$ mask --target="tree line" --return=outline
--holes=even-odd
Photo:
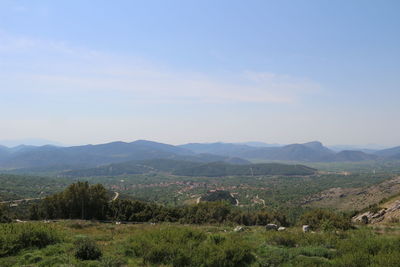
[[[284,226],[289,224],[284,214],[274,211],[269,212],[265,211],[244,211],[225,202],[202,202],[196,205],[191,205],[175,207],[169,207],[158,204],[135,200],[125,199],[117,199],[111,202],[109,192],[100,184],[91,185],[87,182],[78,182],[68,186],[64,191],[45,198],[30,208],[30,219],[34,220],[53,219],[73,219],[96,220],[108,220],[138,222],[175,222],[195,224],[214,223],[232,223],[246,225],[265,225],[269,223],[274,223]]]
[[[282,226],[289,226],[294,223],[287,218],[291,215],[278,210],[273,211],[259,210],[244,210],[233,206],[228,202],[221,201],[211,202],[201,202],[195,205],[190,205],[170,207],[154,203],[128,199],[117,199],[112,201],[109,192],[100,184],[91,185],[87,182],[78,182],[68,186],[64,191],[45,198],[38,203],[31,206],[30,211],[30,219],[34,220],[53,219],[73,219],[96,220],[107,220],[133,222],[174,222],[192,224],[223,224],[227,223],[244,225],[248,226],[257,225],[266,225],[272,223]],[[351,216],[337,213],[328,210],[314,209],[305,212],[299,215],[299,223],[309,225],[314,229],[328,229],[328,228],[345,230],[352,227],[350,220]],[[7,221],[0,209],[0,220]]]

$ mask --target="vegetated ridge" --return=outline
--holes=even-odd
[[[211,191],[206,194],[206,195],[201,197],[200,200],[201,201],[212,202],[221,201],[225,201],[233,205],[237,204],[237,200],[233,197],[229,191],[221,190],[214,190],[216,191]]]
[[[312,168],[302,165],[292,165],[276,163],[263,163],[259,164],[237,165],[229,164],[222,162],[214,162],[212,163],[204,164],[197,166],[186,168],[180,169],[173,172],[173,174],[183,176],[203,176],[208,177],[231,176],[248,176],[271,175],[310,175],[315,174],[316,170]]]
[[[181,176],[201,176],[210,177],[233,176],[238,176],[281,175],[313,175],[317,170],[303,165],[294,165],[275,163],[247,164],[231,164],[224,162],[219,162],[203,163],[188,161],[165,159],[151,159],[153,160],[127,162],[123,163],[118,163],[86,169],[66,171],[59,174],[60,176],[73,177],[106,176],[110,176],[132,174],[140,174],[161,172]]]

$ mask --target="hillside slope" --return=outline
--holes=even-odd
[[[171,172],[177,169],[194,167],[203,164],[203,163],[187,161],[168,159],[150,159],[152,160],[137,161],[133,161],[121,163],[116,163],[108,165],[101,166],[94,168],[76,170],[66,171],[61,173],[60,176],[73,177],[78,177],[101,176],[112,176],[128,174],[142,174],[152,172]]]
[[[266,164],[232,164],[220,161],[208,163],[169,159],[150,159],[152,160],[137,161],[133,161],[121,163],[116,163],[93,168],[65,171],[60,173],[61,176],[70,177],[106,176],[110,176],[132,174],[141,174],[153,172],[163,172],[181,176],[203,176],[210,177],[229,176],[240,175],[247,176],[270,175],[309,175],[314,174],[316,170],[303,165],[292,165],[272,163]]]
[[[390,198],[389,200],[379,204],[372,209],[368,211],[358,214],[352,218],[352,221],[355,222],[367,224],[379,224],[396,223],[400,222],[400,195],[398,194],[395,196]]]
[[[315,174],[316,170],[312,168],[302,165],[293,165],[273,163],[255,164],[241,165],[237,165],[229,164],[221,162],[214,162],[212,163],[204,164],[197,166],[177,170],[173,172],[174,175],[185,176],[200,176],[211,177],[234,176],[248,176],[271,175],[310,175]]]
[[[390,197],[399,193],[400,191],[400,175],[374,185],[366,187],[357,187],[347,188],[337,187],[328,189],[308,197],[304,199],[302,205],[306,207],[312,207],[333,208],[339,210],[361,210],[373,204],[381,201],[382,199]]]

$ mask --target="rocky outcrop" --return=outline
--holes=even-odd
[[[383,222],[391,222],[395,220],[399,220],[400,218],[400,200],[396,200],[395,202],[389,205],[385,208],[383,208],[375,212],[371,211],[368,211],[364,213],[354,216],[352,219],[353,222],[367,224],[373,224]]]

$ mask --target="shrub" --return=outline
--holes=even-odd
[[[295,247],[296,245],[296,241],[294,237],[293,236],[285,235],[280,235],[279,234],[272,236],[272,238],[270,239],[270,243],[274,245],[288,247]]]
[[[313,257],[317,257],[330,259],[334,258],[335,254],[334,251],[328,249],[323,247],[301,247],[303,248],[299,248],[299,254],[304,256]]]
[[[48,225],[33,223],[16,224],[10,223],[12,224],[4,224],[0,225],[0,257],[3,256],[13,255],[23,249],[28,248],[36,247],[37,248],[42,248],[48,245],[53,244],[60,242],[63,239],[57,229]]]
[[[109,257],[103,257],[102,256],[101,261],[99,266],[104,267],[118,267],[123,266],[127,263],[122,259],[121,258],[108,256]]]
[[[205,234],[199,231],[191,229],[173,228],[156,229],[145,232],[135,237],[135,239],[130,241],[131,245],[125,249],[125,255],[130,255],[143,258],[145,264],[166,265],[171,265],[176,267],[183,266],[248,266],[254,259],[251,249],[240,239],[234,239],[233,237],[218,235],[211,235],[208,239]]]
[[[328,260],[324,258],[312,256],[313,257],[302,256],[304,255],[298,255],[292,262],[293,266],[300,267],[308,267],[331,266]]]
[[[192,261],[192,266],[209,266],[234,267],[249,266],[254,260],[251,248],[241,240],[237,239],[230,238],[223,241],[217,244],[213,240],[204,242],[200,245],[198,250],[194,253],[195,257]]]
[[[28,253],[24,255],[22,259],[23,263],[30,264],[38,263],[39,262],[43,260],[43,255],[42,255],[38,252],[34,252],[32,253]]]
[[[5,208],[1,205],[0,206],[0,223],[9,223],[11,222],[11,218],[6,214],[6,212]]]
[[[99,259],[102,255],[101,251],[94,241],[88,238],[84,238],[77,240],[75,243],[76,246],[75,255],[76,258],[82,260],[95,260]]]
[[[258,253],[257,253],[259,257],[258,262],[260,267],[273,267],[282,266],[282,264],[288,261],[289,261],[290,257],[288,249],[284,248],[280,248],[271,246],[266,246],[264,245],[258,249]]]
[[[220,235],[216,234],[214,235],[210,235],[209,238],[210,239],[212,243],[217,244],[217,245],[225,241],[226,239],[226,238]]]
[[[373,204],[369,206],[368,207],[368,211],[372,212],[373,213],[377,213],[380,209],[379,205],[375,203],[376,204]]]
[[[302,215],[301,220],[302,224],[310,225],[312,229],[317,230],[331,230],[336,229],[347,230],[352,227],[350,218],[345,216],[328,210],[316,209],[317,210],[312,210]]]
[[[92,227],[98,225],[98,223],[96,223],[85,221],[74,221],[66,224],[66,226],[72,229],[83,229]]]
[[[368,229],[363,229],[351,232],[347,239],[343,240],[337,246],[338,250],[337,252],[339,257],[335,258],[334,261],[337,266],[398,266],[398,260],[400,256],[400,239],[395,236],[381,236]]]

